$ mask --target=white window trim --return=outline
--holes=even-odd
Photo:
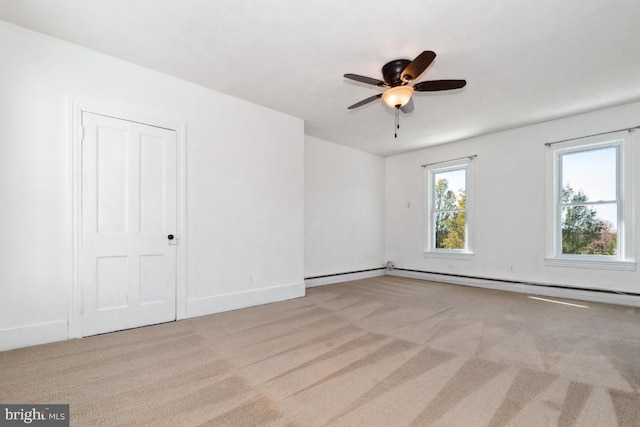
[[[559,143],[549,147],[547,151],[547,161],[548,169],[546,175],[547,201],[546,205],[547,231],[546,255],[544,260],[545,266],[604,269],[631,271],[636,270],[636,264],[634,250],[632,183],[635,182],[633,163],[633,145],[634,132],[622,131],[613,133]],[[577,151],[609,147],[618,145],[618,176],[619,182],[618,195],[620,202],[618,230],[618,235],[622,237],[619,241],[619,253],[615,256],[581,255],[561,254],[561,233],[556,202],[559,198],[560,184],[559,186],[560,170],[559,158],[563,154]]]
[[[423,250],[424,257],[443,258],[450,259],[467,260],[474,255],[473,248],[473,236],[474,232],[473,221],[473,211],[474,205],[473,200],[472,177],[472,161],[474,157],[447,162],[439,163],[432,166],[426,166],[424,169],[425,176],[423,180],[426,184],[425,191],[425,209],[423,217],[425,221],[424,231],[425,239],[425,244]],[[435,173],[445,172],[449,170],[461,169],[465,167],[466,171],[465,198],[466,196],[465,222],[466,227],[465,234],[466,245],[465,249],[438,249],[434,248],[435,235],[432,225],[432,194],[434,186],[433,177]]]

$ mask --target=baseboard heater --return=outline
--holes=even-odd
[[[602,289],[594,288],[573,287],[560,285],[548,284],[520,281],[505,279],[498,279],[467,275],[456,274],[428,271],[394,267],[394,270],[426,274],[442,276],[455,277],[463,279],[481,280],[509,284],[514,284],[531,286],[549,288],[577,291],[599,292],[605,294],[622,295],[636,297],[640,297],[640,293],[633,293]]]
[[[308,280],[325,278],[332,277],[347,275],[361,273],[370,272],[374,271],[385,270],[385,267],[377,267],[379,268],[374,268],[354,271],[337,273],[330,274],[324,275],[305,277],[304,280]]]

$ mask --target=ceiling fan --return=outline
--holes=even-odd
[[[414,91],[423,92],[450,90],[463,88],[466,84],[466,80],[436,80],[419,82],[411,86],[407,84],[416,79],[426,70],[436,57],[435,53],[431,51],[424,51],[412,61],[405,59],[398,59],[389,62],[382,67],[383,80],[368,77],[354,74],[344,74],[345,78],[381,87],[386,89],[383,93],[375,95],[349,106],[348,109],[354,109],[381,98],[389,106],[405,113],[409,113],[414,110],[412,96]]]

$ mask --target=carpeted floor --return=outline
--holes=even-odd
[[[305,298],[161,325],[0,353],[0,403],[70,403],[72,426],[113,425],[319,426],[324,425],[349,426],[640,426],[640,309],[574,301],[569,306],[536,299],[520,294],[462,287],[387,276],[309,289]]]

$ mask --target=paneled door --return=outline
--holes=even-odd
[[[85,336],[176,320],[176,306],[177,184],[177,141],[175,131],[97,114],[82,112],[82,161],[81,196],[80,277],[82,322],[82,335]]]

